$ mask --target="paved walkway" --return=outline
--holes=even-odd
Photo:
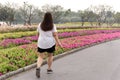
[[[53,62],[53,67],[54,73],[52,74],[46,74],[47,65],[42,66],[41,77],[40,79],[36,78],[35,73],[35,69],[32,69],[26,72],[24,72],[13,77],[9,80],[120,80],[120,40],[115,40],[110,42],[109,42],[94,46],[80,51],[76,52],[75,53],[64,57],[57,60]]]

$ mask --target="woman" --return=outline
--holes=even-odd
[[[42,53],[47,52],[48,54],[48,63],[47,61],[48,65],[47,73],[52,73],[53,71],[51,68],[51,67],[53,60],[53,53],[55,50],[55,46],[56,44],[61,47],[62,47],[62,46],[58,38],[56,27],[53,23],[53,21],[52,16],[50,12],[46,12],[44,16],[44,18],[41,24],[40,23],[37,29],[39,38],[38,39],[38,53],[39,51],[38,56],[37,62],[36,75],[39,79],[40,77],[40,68],[42,64],[44,56],[44,54]]]

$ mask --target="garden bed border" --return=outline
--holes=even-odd
[[[69,51],[64,52],[61,54],[59,54],[53,57],[54,60],[56,60],[63,57],[73,53],[87,48],[100,44],[105,43],[111,41],[120,39],[120,38],[116,38],[111,40],[106,40],[102,42],[99,42],[88,45],[81,47],[73,49]],[[27,66],[19,69],[5,74],[1,76],[0,75],[0,80],[4,80],[8,78],[18,74],[22,72],[24,72],[31,69],[35,68],[37,65],[38,64],[34,63],[32,64]],[[44,60],[42,65],[45,65],[47,62],[48,61]]]

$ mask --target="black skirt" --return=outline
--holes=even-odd
[[[37,51],[41,53],[45,52],[52,53],[55,51],[55,45],[50,48],[44,49],[38,47]]]

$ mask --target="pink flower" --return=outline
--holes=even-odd
[[[110,33],[108,34],[104,33],[91,35],[81,36],[74,37],[62,39],[61,41],[64,48],[73,48],[82,47],[83,46],[92,44],[98,42],[102,42],[106,40],[109,40],[120,37],[120,32],[116,32],[114,33]]]
[[[0,76],[2,76],[2,73],[0,71]]]

